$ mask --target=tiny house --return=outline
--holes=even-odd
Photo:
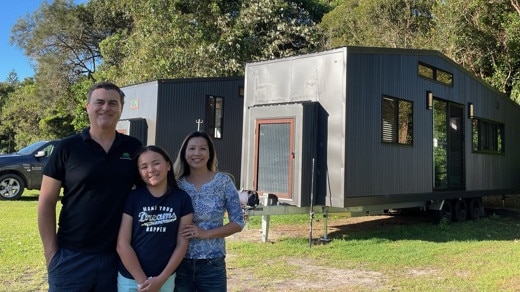
[[[213,139],[217,153],[219,170],[230,173],[236,178],[238,188],[238,180],[240,173],[240,159],[243,101],[244,77],[228,77],[224,78],[202,78],[166,79],[122,87],[125,97],[122,115],[117,130],[138,138],[146,145],[158,145],[165,149],[174,161],[184,139],[190,132],[198,130],[207,132]]]
[[[384,210],[414,207],[426,207],[462,217],[478,217],[482,210],[482,196],[514,193],[520,191],[520,152],[516,148],[520,143],[520,106],[439,52],[426,50],[356,47],[343,47],[324,52],[246,64],[242,144],[241,187],[264,193],[275,194],[281,203],[300,207],[320,205],[342,208],[363,214],[378,213]]]

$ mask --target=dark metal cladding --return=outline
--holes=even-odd
[[[214,138],[214,142],[217,153],[218,163],[218,170],[232,174],[236,179],[237,188],[239,183],[241,156],[243,101],[242,91],[243,92],[244,77],[227,77],[225,78],[204,78],[166,79],[129,86],[122,88],[126,95],[124,108],[120,124],[123,125],[127,121],[146,120],[148,134],[146,144],[153,144],[163,147],[174,160],[185,136],[196,130],[204,131],[208,120],[206,110],[207,100],[209,96],[222,98],[223,102],[221,138]],[[134,135],[131,128],[129,134]],[[141,132],[144,127],[140,125]]]

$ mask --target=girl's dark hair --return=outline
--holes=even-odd
[[[141,148],[135,153],[134,160],[137,165],[138,161],[138,160],[140,156],[140,155],[148,151],[155,152],[159,154],[164,158],[166,162],[170,164],[170,169],[167,174],[167,185],[168,189],[177,189],[179,188],[177,182],[175,178],[174,170],[172,161],[169,156],[167,152],[165,150],[158,146],[153,145],[149,145]]]
[[[208,160],[207,165],[208,170],[215,172],[217,171],[217,157],[215,149],[214,144],[210,136],[204,132],[196,131],[191,133],[185,138],[177,155],[174,165],[174,167],[177,179],[181,177],[186,176],[190,174],[190,168],[185,158],[188,142],[191,138],[200,137],[205,139],[209,147],[208,151],[210,156]]]

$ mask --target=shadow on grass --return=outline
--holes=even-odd
[[[16,200],[18,201],[33,202],[37,202],[39,198],[39,194],[38,193],[36,194],[22,195],[20,199]],[[62,195],[60,194],[58,201],[62,199]]]
[[[39,197],[38,195],[25,196],[21,195],[23,196],[17,201],[28,201],[26,202],[34,201],[38,201]]]
[[[514,240],[520,237],[520,210],[496,209],[491,209],[487,208],[485,217],[472,221],[434,224],[431,216],[424,212],[418,213],[407,213],[389,216],[379,219],[362,221],[340,225],[335,225],[331,224],[329,229],[328,238],[332,240],[363,240],[377,238],[392,240],[420,240],[433,242],[499,240]]]

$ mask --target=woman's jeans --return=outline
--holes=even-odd
[[[225,257],[219,257],[221,258],[207,259],[183,259],[183,260],[176,271],[177,277],[176,276],[175,291],[178,292],[190,292],[197,291],[202,292],[206,291],[217,292],[223,292],[227,291],[227,283],[226,270]]]

